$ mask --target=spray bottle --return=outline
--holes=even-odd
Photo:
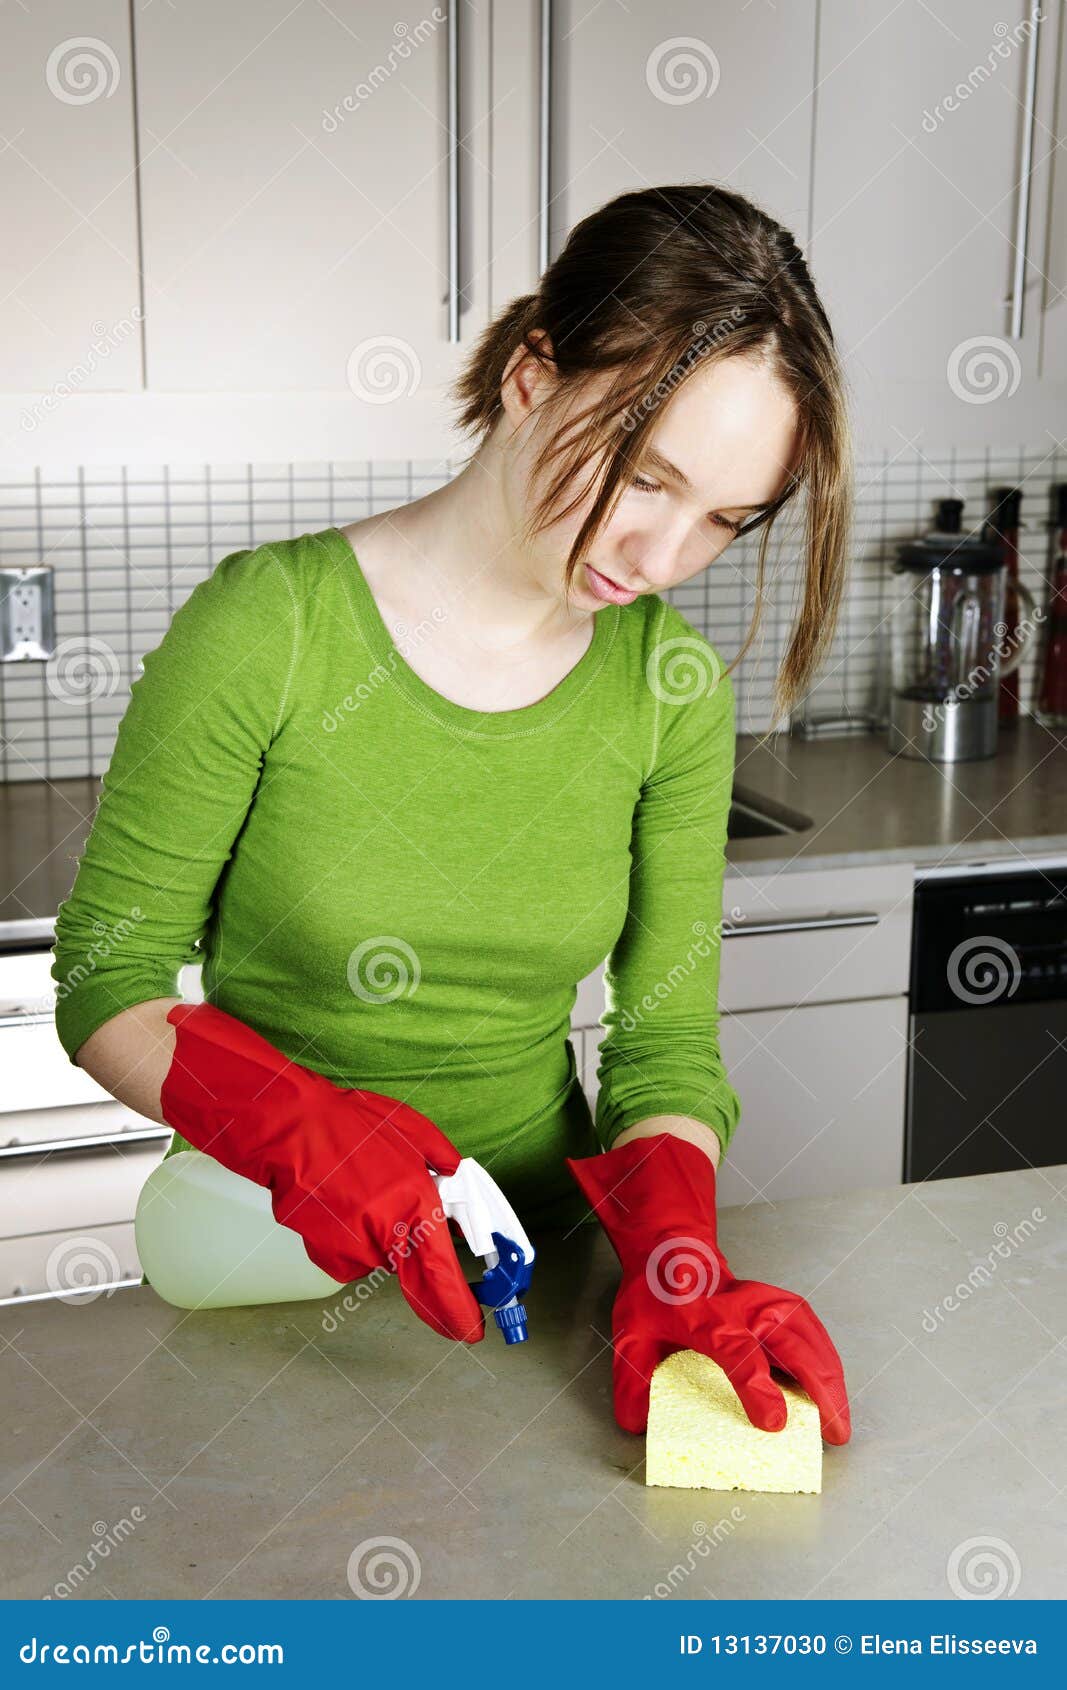
[[[230,1170],[204,1152],[192,1148],[167,1157],[149,1175],[140,1191],[135,1218],[136,1250],[149,1283],[165,1301],[183,1308],[231,1307],[337,1296],[345,1287],[309,1260],[298,1232],[275,1221],[269,1189]],[[508,1345],[528,1339],[526,1313],[520,1299],[530,1284],[535,1252],[513,1208],[486,1170],[472,1158],[463,1158],[452,1176],[432,1172],[445,1215],[457,1222],[472,1253],[485,1259],[484,1276],[470,1287],[477,1300],[492,1311]]]

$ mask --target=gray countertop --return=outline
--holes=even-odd
[[[645,1487],[642,1438],[621,1431],[611,1415],[609,1331],[617,1262],[599,1226],[541,1240],[530,1300],[531,1342],[508,1350],[493,1330],[474,1348],[442,1341],[410,1313],[394,1278],[349,1305],[305,1303],[195,1313],[171,1308],[149,1288],[0,1308],[5,1390],[0,1556],[7,1599],[74,1590],[91,1598],[353,1598],[346,1571],[382,1536],[418,1579],[418,1598],[644,1598],[952,1597],[955,1578],[982,1577],[982,1539],[1019,1598],[1061,1598],[1067,1465],[1062,1417],[1067,1388],[1067,1165],[723,1210],[720,1237],[733,1269],[807,1294],[841,1351],[854,1414],[851,1444],[824,1448],[823,1493],[806,1497]]]
[[[1014,726],[1003,729],[995,758],[943,766],[890,754],[883,735],[870,733],[809,741],[782,733],[761,744],[756,735],[738,736],[735,780],[738,790],[811,818],[811,826],[789,834],[729,840],[726,871],[746,875],[890,861],[965,863],[1067,853],[1067,734],[1045,729],[1029,717]],[[0,937],[8,922],[50,921],[71,887],[99,795],[99,779],[90,778],[0,784]]]
[[[1067,732],[1044,729],[1030,717],[1000,731],[997,754],[991,758],[945,765],[889,753],[884,735],[867,733],[811,740],[780,734],[762,743],[754,736],[738,736],[735,785],[811,818],[812,826],[799,832],[729,842],[727,860],[746,876],[766,870],[775,872],[891,862],[962,864],[1067,852]]]

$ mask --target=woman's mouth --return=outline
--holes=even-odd
[[[634,601],[638,595],[637,591],[624,588],[586,563],[586,569],[589,588],[593,595],[603,602],[625,605]]]

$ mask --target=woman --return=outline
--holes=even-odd
[[[644,1429],[652,1368],[674,1348],[702,1347],[726,1368],[752,1421],[773,1430],[786,1416],[771,1364],[794,1376],[819,1402],[826,1439],[848,1439],[848,1404],[837,1350],[802,1297],[732,1275],[715,1241],[715,1174],[741,1113],[717,1050],[717,998],[724,849],[734,761],[734,693],[719,654],[661,594],[713,565],[735,536],[760,525],[759,584],[772,515],[805,489],[807,552],[802,604],[777,686],[779,710],[798,697],[834,631],[848,522],[849,454],[845,404],[829,326],[792,237],[746,200],[713,186],[676,186],[623,195],[578,224],[535,294],[517,299],[484,333],[459,382],[460,422],[480,440],[465,470],[445,487],[383,515],[230,554],[189,597],[134,685],[76,882],[56,921],[57,1028],[70,1057],[130,1106],[177,1129],[171,1151],[195,1146],[271,1190],[274,1216],[300,1233],[309,1258],[343,1284],[383,1265],[397,1270],[410,1305],[439,1333],[476,1342],[485,1328],[438,1210],[430,1170],[452,1172],[462,1153],[486,1164],[531,1231],[597,1213],[624,1265],[614,1318],[615,1413],[624,1427]],[[594,1124],[567,1037],[576,984],[606,956],[608,999]],[[202,955],[205,1004],[180,1002],[177,970]]]

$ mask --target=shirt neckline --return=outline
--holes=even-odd
[[[498,711],[482,711],[463,706],[437,692],[412,669],[394,644],[351,542],[335,524],[320,532],[336,549],[346,568],[342,577],[356,629],[374,659],[387,665],[396,683],[420,709],[448,727],[476,737],[518,736],[548,727],[570,709],[599,673],[615,641],[621,606],[609,604],[594,614],[593,640],[578,661],[544,697],[531,704]]]

